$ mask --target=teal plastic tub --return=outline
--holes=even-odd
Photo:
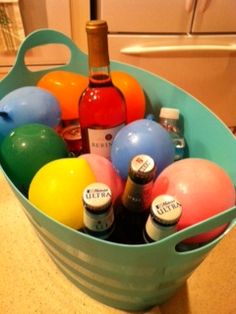
[[[232,229],[236,222],[236,207],[231,208],[226,211],[203,222],[186,229],[158,242],[151,244],[134,246],[122,245],[106,242],[75,231],[55,221],[36,208],[19,192],[6,175],[8,181],[16,196],[23,205],[25,212],[43,243],[49,254],[62,272],[80,289],[93,298],[113,307],[132,311],[143,310],[166,301],[180,288],[195,269],[219,241]],[[236,185],[236,140],[226,126],[208,109],[197,100],[187,93],[169,82],[153,74],[125,64],[112,62],[111,66],[112,70],[121,70],[129,72],[137,78],[145,90],[148,101],[148,112],[158,113],[161,106],[167,106],[179,108],[184,118],[184,134],[188,144],[189,156],[205,158],[216,162],[225,169]],[[14,67],[7,77],[0,82],[0,99],[12,90],[25,85],[35,85],[41,76],[53,69],[36,72],[31,72],[24,63],[24,57],[27,50],[37,46],[51,43],[62,44],[67,46],[71,52],[71,57],[68,64],[56,69],[78,72],[87,76],[87,56],[79,50],[73,42],[63,34],[53,30],[39,30],[29,35],[20,47]],[[185,252],[177,252],[175,247],[182,240],[212,229],[225,223],[229,223],[227,230],[212,242],[200,248]]]

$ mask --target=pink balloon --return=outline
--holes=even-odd
[[[86,159],[90,166],[96,178],[97,182],[101,182],[107,184],[110,188],[112,192],[113,198],[113,202],[123,191],[124,187],[124,183],[119,175],[114,168],[111,162],[107,159],[106,158],[99,155],[93,154],[84,154],[77,157]]]
[[[177,227],[180,230],[204,220],[234,206],[235,202],[235,190],[233,182],[225,170],[213,162],[205,159],[197,158],[186,158],[170,165],[162,171],[154,183],[153,198],[161,194],[170,194],[177,198],[182,204],[183,212]],[[208,232],[199,235],[185,241],[187,243],[199,243],[211,240],[216,237],[226,229],[226,224]]]

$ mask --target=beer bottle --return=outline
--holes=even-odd
[[[145,226],[143,234],[145,242],[148,243],[157,241],[163,238],[168,236],[176,231],[176,226],[181,216],[182,212],[182,207],[180,203],[173,196],[169,195],[160,195],[155,198],[151,204],[150,213]]]
[[[114,211],[116,224],[115,237],[116,242],[128,244],[139,244],[144,243],[143,236],[143,231],[149,212],[153,184],[156,173],[156,166],[154,160],[148,155],[141,154],[134,157],[130,163],[128,176],[123,193],[116,201],[114,205]]]
[[[109,240],[111,236],[114,229],[114,216],[112,204],[112,193],[109,187],[105,184],[98,182],[89,185],[85,188],[82,196],[83,200],[84,212],[84,232],[92,236],[102,239]]]

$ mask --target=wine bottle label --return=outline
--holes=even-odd
[[[118,126],[117,127],[104,129],[92,128],[88,128],[88,136],[90,153],[101,155],[106,158],[110,159],[110,151],[113,140],[116,134],[124,125],[125,124],[122,124]]]
[[[163,238],[168,236],[176,231],[176,227],[175,225],[169,226],[165,226],[157,224],[152,218],[150,215],[146,223],[146,232],[149,238],[153,240],[153,241],[157,241]],[[145,240],[148,242],[150,241]]]
[[[134,182],[128,177],[124,193],[122,198],[122,202],[124,206],[130,210],[139,212],[145,210],[150,207],[152,194],[153,181],[150,182],[146,184],[137,184]]]
[[[86,227],[88,229],[94,232],[102,232],[109,229],[112,225],[114,222],[114,215],[113,210],[108,210],[110,211],[102,214],[95,214],[89,213],[86,209],[84,212],[84,224]]]

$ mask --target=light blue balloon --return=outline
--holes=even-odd
[[[127,125],[120,130],[115,137],[111,149],[111,160],[114,167],[125,181],[128,175],[128,171],[130,160],[135,156],[139,154],[146,154],[152,157],[156,163],[157,167],[157,175],[166,167],[174,161],[175,151],[174,145],[172,140],[168,132],[158,123],[154,121],[146,119],[141,119],[133,122]]]
[[[55,96],[46,90],[38,87],[32,86],[26,86],[14,90],[1,99],[0,104],[0,142],[11,131],[17,127],[24,124],[33,123],[40,123],[48,126],[54,128],[59,124],[61,116],[61,110],[58,101]]]

